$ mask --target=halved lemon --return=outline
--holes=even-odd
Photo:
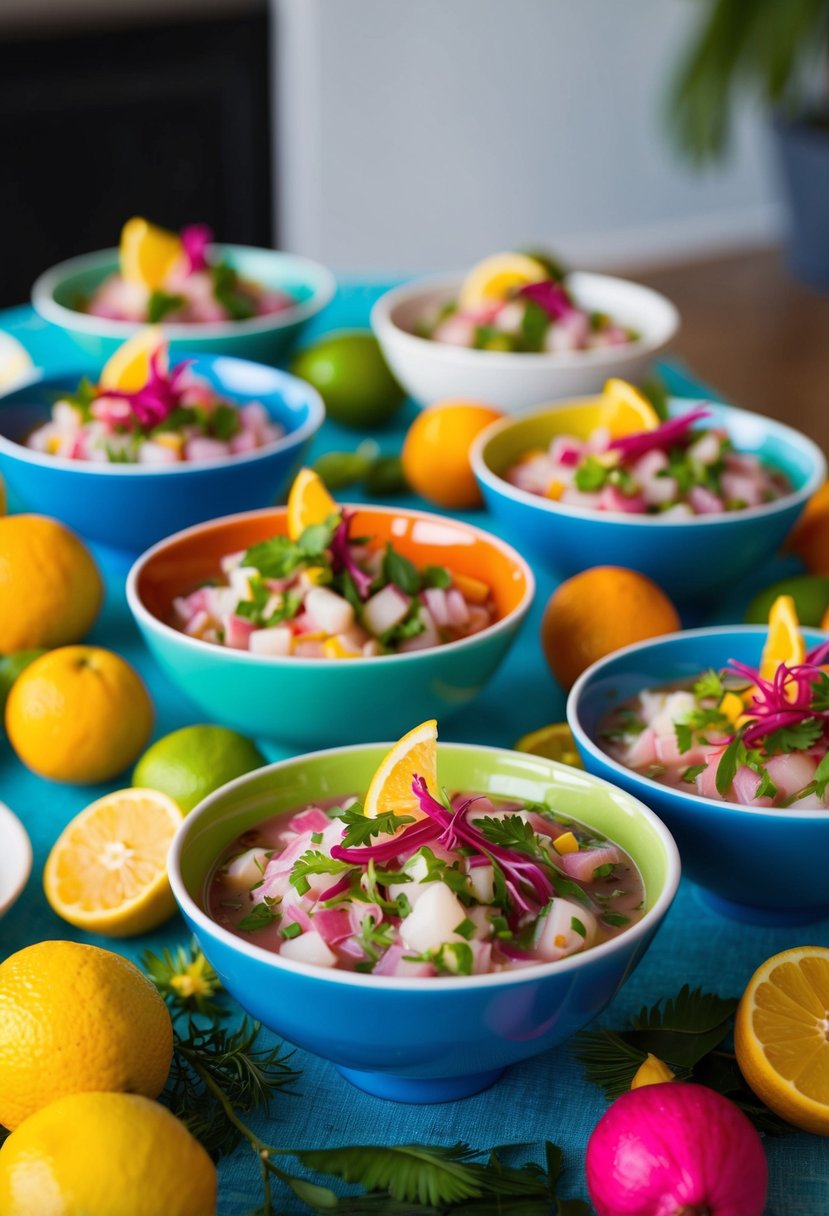
[[[100,388],[130,392],[137,392],[149,381],[151,360],[157,352],[161,355],[162,371],[167,369],[166,339],[162,329],[156,326],[150,326],[140,330],[118,348],[103,367],[99,380]]]
[[[150,931],[168,919],[176,910],[167,875],[167,858],[171,842],[184,814],[177,804],[165,794],[150,789],[130,788],[106,795],[88,806],[68,824],[53,847],[44,870],[44,888],[49,904],[60,917],[76,927],[106,936],[125,937]]]
[[[752,976],[740,1002],[735,1020],[734,1043],[737,1062],[749,1086],[780,1117],[800,1128],[818,1135],[829,1136],[829,947],[806,946],[788,950],[771,957]]]
[[[791,666],[802,664],[805,658],[806,648],[801,632],[794,598],[790,595],[780,595],[773,603],[769,613],[769,631],[761,656],[759,671],[762,678],[772,681],[780,664]]]
[[[612,378],[605,383],[602,395],[598,425],[609,429],[611,439],[621,438],[629,434],[656,429],[660,424],[659,416],[647,398],[634,386],[622,379]]]
[[[437,794],[437,720],[428,720],[411,730],[398,741],[385,757],[372,778],[364,802],[364,815],[373,818],[388,812],[411,815],[418,819],[425,817],[411,788],[414,776],[424,777],[429,793]]]
[[[183,247],[180,238],[174,233],[150,223],[142,217],[133,217],[124,224],[120,235],[119,256],[121,273],[128,282],[143,285],[151,291],[161,287],[181,256]]]
[[[578,768],[584,768],[573,735],[568,724],[561,722],[542,727],[521,737],[513,747],[517,751],[534,754]]]
[[[461,309],[474,309],[483,305],[505,299],[510,292],[531,283],[547,280],[550,274],[538,260],[523,254],[506,252],[493,255],[475,265],[466,276],[459,292],[458,302]]]
[[[329,493],[319,475],[311,469],[303,468],[297,475],[290,489],[287,505],[288,531],[291,539],[296,540],[307,527],[324,522],[330,516],[340,511],[338,505]]]

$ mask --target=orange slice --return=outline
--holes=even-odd
[[[515,744],[516,751],[534,754],[578,768],[584,768],[572,733],[568,724],[561,722],[542,727],[521,737]]]
[[[166,371],[167,365],[166,339],[161,327],[151,326],[140,330],[118,348],[103,367],[98,383],[102,389],[110,389],[132,392],[139,391],[147,382],[150,375],[150,365],[152,357],[159,351],[162,355],[162,369]]]
[[[528,284],[549,279],[549,274],[541,263],[526,255],[510,252],[506,252],[490,256],[474,266],[465,279],[459,292],[458,303],[462,310],[472,309],[505,299],[510,292]]]
[[[141,217],[134,217],[125,223],[122,229],[119,248],[120,267],[123,278],[129,282],[145,286],[151,291],[161,287],[182,255],[182,242],[175,233],[151,224]]]
[[[339,506],[329,493],[319,475],[311,469],[303,468],[297,475],[290,489],[287,505],[289,537],[295,541],[307,527],[324,522],[330,515],[338,513]]]
[[[640,391],[626,381],[613,377],[606,382],[603,390],[598,424],[609,429],[611,439],[621,438],[627,435],[656,429],[660,424],[660,419],[650,402]]]
[[[398,741],[385,757],[371,780],[364,802],[364,815],[373,818],[388,812],[411,815],[418,819],[425,817],[412,790],[412,782],[415,775],[423,777],[430,793],[437,794],[437,720],[428,720],[411,730]]]
[[[759,670],[761,677],[772,681],[781,662],[791,666],[803,663],[805,656],[805,644],[801,633],[794,598],[789,595],[780,595],[773,603],[769,613],[769,629],[767,639],[762,652]]]
[[[53,847],[44,870],[44,891],[53,910],[68,923],[88,931],[108,936],[125,937],[151,931],[175,913],[175,903],[167,876],[167,857],[172,840],[184,814],[170,796],[151,789],[130,788],[111,793],[92,803],[69,823]]]
[[[742,997],[735,1020],[734,1044],[738,1064],[750,1088],[782,1118],[800,1128],[824,1136],[829,1136],[829,947],[807,946],[788,950],[771,957],[754,973]]]

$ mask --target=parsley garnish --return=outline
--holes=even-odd
[[[330,516],[323,524],[312,525],[305,529],[296,542],[285,536],[276,536],[252,546],[245,554],[241,564],[256,568],[264,578],[286,578],[304,565],[317,564],[325,565],[329,563],[328,550],[334,533],[340,522],[340,514]]]
[[[148,323],[155,324],[163,320],[168,314],[181,308],[185,301],[183,295],[169,294],[161,290],[155,290],[150,295],[147,307],[148,312],[147,317]]]
[[[383,559],[383,576],[386,583],[392,583],[407,595],[416,596],[420,589],[420,576],[415,565],[407,558],[393,549],[390,543],[387,543]]]
[[[225,308],[231,320],[245,320],[255,315],[256,308],[252,297],[242,286],[237,271],[227,263],[220,262],[210,268],[214,296],[217,302]]]
[[[255,905],[247,915],[239,921],[236,927],[245,932],[255,932],[270,925],[279,918],[280,913],[275,906],[275,901],[270,901],[266,899]]]
[[[336,815],[347,825],[341,843],[344,848],[356,848],[370,843],[372,837],[381,834],[394,835],[398,829],[416,821],[412,815],[398,815],[392,812],[382,813],[372,818],[366,816],[361,805],[357,803]]]
[[[335,859],[318,850],[308,850],[299,857],[292,867],[289,880],[301,896],[311,888],[306,875],[313,874],[340,874],[353,868],[350,863]]]

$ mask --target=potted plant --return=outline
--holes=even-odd
[[[829,63],[829,0],[704,0],[705,15],[694,41],[676,71],[670,102],[670,118],[679,147],[697,164],[720,157],[727,151],[732,106],[738,95],[751,90],[769,104],[773,114],[772,125],[790,211],[789,258],[796,274],[817,286],[829,289],[829,105],[826,92],[826,68]]]

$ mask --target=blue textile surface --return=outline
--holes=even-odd
[[[601,1093],[586,1081],[567,1044],[511,1069],[494,1088],[469,1100],[437,1106],[402,1106],[373,1098],[353,1088],[330,1065],[298,1050],[292,1061],[302,1072],[297,1096],[278,1094],[268,1119],[252,1119],[257,1132],[274,1145],[310,1148],[337,1144],[466,1141],[481,1148],[510,1141],[528,1143],[550,1138],[563,1147],[565,1158],[564,1194],[586,1197],[582,1165],[588,1136],[606,1106]],[[829,944],[829,921],[794,929],[754,927],[721,918],[705,905],[694,886],[684,880],[674,905],[642,964],[601,1020],[604,1025],[620,1027],[631,1013],[688,983],[726,995],[739,994],[756,967],[773,953],[798,944]],[[51,937],[90,940],[136,959],[146,947],[172,946],[186,939],[178,917],[154,935],[126,942],[90,938],[63,923],[50,911],[41,889],[41,871],[50,846],[68,820],[108,787],[82,788],[51,784],[28,773],[3,739],[0,743],[0,797],[13,808],[29,830],[35,854],[33,872],[23,897],[0,923],[0,959],[28,944]],[[443,738],[510,746],[527,730],[563,718],[564,698],[545,665],[537,640],[541,614],[555,581],[539,569],[537,600],[513,652],[481,698],[441,731]],[[198,711],[163,677],[144,650],[127,610],[123,588],[128,559],[98,550],[107,585],[106,605],[89,641],[117,650],[139,669],[158,709],[154,737],[199,719]],[[768,1216],[829,1216],[829,1148],[826,1141],[802,1133],[766,1143],[770,1168]],[[41,322],[27,306],[0,313],[0,325],[22,341],[36,363],[52,370],[80,367],[82,360],[59,331]],[[252,1152],[244,1145],[219,1166],[219,1216],[242,1216],[261,1202],[259,1170]],[[388,283],[343,283],[334,301],[305,333],[305,343],[328,329],[367,325],[370,306]],[[313,453],[353,448],[363,437],[326,422]],[[682,368],[666,363],[660,369],[672,393],[694,396],[704,391]],[[704,622],[739,620],[752,587],[741,587]],[[408,404],[391,426],[376,436],[383,450],[396,451],[415,408]],[[277,1211],[297,1215],[308,1210],[289,1194],[281,1195]],[[788,572],[783,561],[757,575],[757,588]],[[467,515],[484,528],[490,526],[482,510]],[[401,504],[424,505],[413,497],[400,499]],[[271,759],[284,754],[270,747]]]

